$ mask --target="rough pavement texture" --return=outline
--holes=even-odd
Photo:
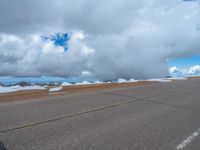
[[[47,100],[41,100],[25,101],[10,103],[0,103],[0,140],[6,146],[7,150],[173,150],[191,135],[200,128],[200,79],[195,78],[190,80],[180,81],[176,81],[168,83],[155,83],[138,87],[128,87],[103,90],[94,92],[78,93],[61,97],[54,97]],[[196,135],[183,149],[190,150],[196,150],[200,149],[200,136]]]

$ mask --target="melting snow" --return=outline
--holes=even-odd
[[[164,82],[171,82],[171,80],[169,79],[149,79],[144,81],[151,81]]]
[[[66,82],[64,82],[60,85],[63,86],[71,86],[73,84]]]
[[[18,85],[15,86],[5,87],[0,86],[0,93],[7,93],[19,91],[26,90],[46,90],[46,88],[45,87],[34,85],[36,86],[27,86],[23,87]]]
[[[187,80],[187,78],[181,77],[176,77],[172,78],[168,78],[171,80]]]
[[[0,86],[0,93],[6,93],[19,91],[26,90],[45,90],[49,87],[45,86],[41,86],[37,85],[31,86],[27,86],[23,87],[19,85],[14,86],[6,87]],[[115,82],[120,83],[130,83],[142,81],[149,81],[166,82],[171,82],[173,80],[187,80],[187,78],[171,78],[155,79],[142,80],[138,80],[132,79],[128,80],[120,78]],[[68,83],[69,82],[64,82],[60,85],[62,86],[79,85],[85,85],[96,84],[100,84],[113,83],[111,82],[103,82],[97,81],[93,83],[86,81],[82,81],[84,82],[78,82],[74,84]],[[51,88],[50,87],[49,92],[55,92],[59,91],[63,89],[63,87],[53,87],[55,88]]]
[[[81,82],[75,83],[75,85],[88,85],[93,83],[86,81]]]
[[[63,89],[63,87],[53,87],[55,88],[51,88],[50,87],[49,92],[55,92],[59,91]]]
[[[120,80],[119,78],[117,82],[120,83],[125,83],[129,82],[125,79],[120,78]]]
[[[97,81],[95,81],[94,84],[103,84],[103,82]]]
[[[131,83],[138,82],[138,80],[133,79],[129,79],[131,80],[128,80],[128,82],[133,82]]]

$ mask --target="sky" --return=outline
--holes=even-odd
[[[200,65],[200,55],[197,55],[188,57],[173,59],[168,61],[169,68],[170,67],[171,67],[175,66],[182,69],[192,67],[190,66]]]
[[[196,75],[200,74],[200,43],[200,0],[139,0],[103,0],[99,1],[89,0],[53,0],[33,0],[5,0],[1,0],[0,6],[0,77],[6,79],[3,77],[31,77],[36,78],[49,77],[70,79],[78,78],[76,79],[116,80],[120,78],[131,79],[163,78],[169,75],[181,76]]]

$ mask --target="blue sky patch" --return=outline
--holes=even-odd
[[[49,36],[42,36],[42,39],[46,40],[50,40],[55,42],[53,43],[57,46],[61,46],[65,48],[65,52],[68,48],[68,44],[67,43],[70,39],[70,37],[68,33],[57,33],[57,34]]]
[[[182,69],[192,67],[190,66],[200,65],[200,55],[196,55],[196,56],[181,58],[173,59],[168,60],[168,63],[169,67],[177,66],[175,67]]]

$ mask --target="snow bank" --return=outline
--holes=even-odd
[[[76,85],[86,85],[93,84],[93,83],[86,81],[82,81],[84,82],[78,82],[74,84]]]
[[[143,80],[146,81],[150,81],[163,82],[171,82],[171,80],[169,79],[164,79],[166,78],[162,79],[153,79]]]
[[[36,86],[27,86],[23,87],[18,85],[14,86],[6,87],[0,86],[0,93],[7,93],[20,91],[25,90],[46,90],[46,88],[42,86],[34,85]]]
[[[120,80],[119,78],[117,82],[120,83],[125,83],[129,82],[125,79],[120,78]]]
[[[131,79],[129,80],[127,81],[133,83],[135,82],[138,82],[138,80],[133,79]]]
[[[70,86],[74,84],[72,84],[67,82],[63,82],[60,86]]]
[[[121,79],[118,79],[117,83],[134,83],[139,81],[140,80],[130,79],[128,80],[120,78]]]
[[[50,87],[49,92],[55,92],[59,91],[63,89],[63,87],[53,87],[55,88],[51,88]]]
[[[103,84],[103,82],[99,81],[95,81],[94,84]]]
[[[171,80],[187,80],[187,78],[181,77],[176,77],[172,78],[168,78]]]

